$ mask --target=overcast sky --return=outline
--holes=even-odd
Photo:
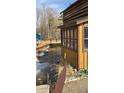
[[[60,12],[62,11],[75,1],[77,0],[36,0],[36,7],[39,8],[40,8],[42,4],[44,4],[48,6],[56,9]]]

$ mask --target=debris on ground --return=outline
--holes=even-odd
[[[56,82],[60,74],[63,69],[63,66],[55,64],[54,64],[49,67],[49,71],[48,74],[49,72],[48,76],[49,74],[48,84],[50,85],[50,89],[51,91],[54,90]]]
[[[45,71],[41,71],[42,75],[42,78],[45,79],[45,84],[48,84],[49,86],[49,90],[52,91],[54,90],[56,82],[60,74],[63,69],[63,63],[64,63],[66,62],[62,62],[61,59],[60,47],[56,48],[51,48],[50,47],[49,52],[44,52],[44,55],[37,58],[40,60],[37,62],[42,63],[48,63],[49,65],[47,66]],[[88,74],[88,71],[86,70],[80,70],[78,71],[71,66],[72,65],[67,64],[66,67],[66,77],[65,84],[66,84],[73,81],[77,82],[75,81],[79,80],[83,81],[81,79],[83,78],[87,78]],[[40,52],[39,53],[40,55]]]
[[[39,60],[38,62],[41,63],[47,63],[45,62],[49,63],[49,67],[48,65],[47,69],[44,74],[42,72],[42,77],[45,76],[46,77],[45,81],[47,81],[45,83],[49,85],[50,91],[54,90],[55,85],[58,78],[60,74],[63,69],[63,66],[61,64],[61,60],[60,62],[61,56],[60,48],[61,49],[60,47],[55,47],[57,48],[52,48],[48,49],[47,53],[45,50],[44,55],[39,56],[37,56]],[[38,55],[41,54],[42,54],[43,50],[37,52]]]

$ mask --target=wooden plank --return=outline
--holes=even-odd
[[[88,8],[88,3],[85,3],[84,5],[77,7],[79,8],[74,10],[74,11],[67,13],[69,14],[65,14],[64,13],[63,18],[69,17],[67,16],[73,15],[78,11],[85,10],[83,9]]]
[[[80,25],[78,29],[78,69],[83,69],[84,65],[83,62],[83,43],[82,45],[83,39],[82,40],[83,35],[83,28],[82,30],[83,26],[84,25]]]
[[[88,16],[88,11],[84,11],[86,12],[80,13],[79,14],[75,16],[65,20],[66,19],[63,20],[66,25],[69,21],[76,20],[76,19]]]
[[[85,51],[84,54],[84,69],[88,69],[88,51]]]
[[[78,15],[87,11],[88,11],[88,8],[85,8],[85,9],[78,11],[77,11],[69,16],[65,16],[64,19],[65,20],[69,19]]]
[[[64,14],[68,14],[67,13],[76,9],[78,9],[76,8],[80,6],[84,3],[89,1],[87,0],[76,0],[78,1],[72,4],[74,5],[67,8],[67,9],[63,11]]]

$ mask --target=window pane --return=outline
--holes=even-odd
[[[71,40],[71,49],[73,49],[73,40]]]
[[[74,50],[77,50],[77,40],[74,40]]]
[[[65,29],[65,33],[64,38],[67,38],[67,32],[66,34],[67,31]]]
[[[88,49],[88,39],[84,39],[84,48],[87,49]]]
[[[71,39],[73,39],[73,29],[71,29]]]
[[[68,32],[67,37],[68,39],[69,37],[69,30],[67,30],[67,34]]]
[[[88,27],[84,27],[84,49],[88,49]]]
[[[77,39],[77,34],[78,32],[76,27],[74,30],[74,39]]]
[[[65,47],[67,47],[67,39],[65,39]]]
[[[84,30],[84,38],[88,38],[88,27],[85,27]]]
[[[70,40],[68,38],[68,49],[70,46]]]

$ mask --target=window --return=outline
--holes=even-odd
[[[67,36],[68,42],[68,47],[67,45],[68,49],[70,46],[70,31],[68,29],[67,33],[68,31],[68,38]]]
[[[61,38],[62,42],[62,46],[66,46],[66,30],[63,30],[61,33],[62,37],[61,36],[62,40]]]
[[[88,38],[88,27],[85,27],[84,30],[84,38]]]
[[[88,49],[88,27],[84,27],[84,49]]]
[[[71,49],[73,49],[73,29],[71,29]]]
[[[78,44],[77,46],[78,42],[78,30],[77,26],[72,28],[71,27],[69,28],[63,29],[62,34],[62,46],[63,46],[70,49],[75,50],[79,49],[78,48]]]
[[[73,32],[74,36],[74,50],[77,50],[78,48],[78,30],[76,26],[74,29],[74,34]]]
[[[77,35],[78,31],[76,27],[74,30],[74,39],[77,39]]]

